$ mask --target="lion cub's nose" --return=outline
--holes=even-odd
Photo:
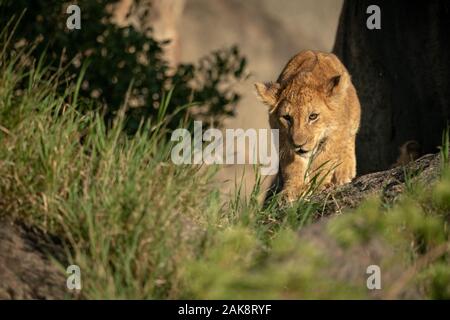
[[[308,150],[305,150],[304,145],[305,147],[306,143],[305,141],[304,143],[300,144],[293,143],[294,149],[296,153],[300,155],[305,154],[309,152]]]

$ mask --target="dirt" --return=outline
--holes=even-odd
[[[64,299],[69,294],[66,290],[66,277],[63,270],[58,268],[50,256],[57,257],[61,260],[64,260],[62,247],[55,242],[55,240],[36,229],[24,225],[20,223],[14,223],[9,220],[0,220],[0,299]]]

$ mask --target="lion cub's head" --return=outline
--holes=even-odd
[[[345,93],[350,83],[350,77],[345,68],[333,54],[309,51],[303,51],[290,60],[275,83],[255,83],[257,92],[262,101],[269,106],[269,119],[272,129],[280,129],[280,146],[287,147],[300,156],[308,157],[320,147],[335,130],[346,123],[344,119],[346,112],[339,110],[344,108]]]

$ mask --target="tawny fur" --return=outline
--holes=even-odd
[[[310,180],[317,174],[320,188],[332,185],[340,185],[350,182],[356,175],[355,140],[360,122],[360,105],[356,91],[351,81],[348,71],[334,54],[314,51],[302,51],[290,60],[275,83],[259,83],[255,85],[259,96],[265,104],[269,105],[269,121],[272,129],[279,129],[280,137],[280,167],[283,183],[283,191],[288,201],[293,201],[302,195],[310,185]]]

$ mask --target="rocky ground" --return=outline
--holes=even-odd
[[[373,195],[379,195],[385,203],[391,203],[396,200],[398,196],[402,194],[406,187],[405,183],[409,178],[412,183],[416,180],[420,181],[426,185],[430,185],[431,182],[437,178],[441,162],[439,156],[435,154],[428,154],[412,162],[405,166],[396,167],[389,170],[367,174],[358,177],[348,184],[329,192],[327,191],[318,194],[313,201],[324,204],[317,214],[317,218],[338,214],[340,214],[346,209],[357,207],[363,200]]]
[[[64,261],[63,249],[55,240],[38,230],[26,226],[18,222],[13,223],[11,220],[0,220],[0,299],[61,299],[65,297],[66,293],[66,278],[61,269],[57,268],[50,255],[61,261]]]

